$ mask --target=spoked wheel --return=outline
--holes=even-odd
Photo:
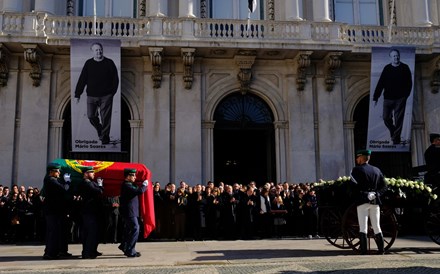
[[[343,236],[349,246],[354,250],[360,250],[359,233],[359,225],[358,223],[356,205],[354,204],[348,208],[344,214],[342,222],[342,230]],[[384,206],[385,207],[381,207],[380,225],[382,230],[384,241],[384,247],[386,251],[391,247],[395,240],[397,236],[397,221],[395,216],[393,212],[393,208]],[[372,228],[369,222],[368,233],[368,237],[367,250],[376,250],[376,244],[374,240],[374,232]]]
[[[339,207],[330,207],[323,210],[321,214],[321,220],[320,224],[322,236],[324,236],[329,243],[338,248],[347,249],[351,248],[347,243],[343,237],[341,228],[342,226],[342,221],[343,213]]]
[[[425,218],[425,225],[426,231],[428,235],[436,244],[440,245],[440,205],[439,203],[435,203],[434,205],[430,207]]]

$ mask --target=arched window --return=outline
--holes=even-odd
[[[357,25],[384,25],[383,17],[382,0],[332,0],[333,21],[340,22]]]

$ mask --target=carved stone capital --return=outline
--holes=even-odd
[[[326,57],[325,59],[327,64],[327,72],[325,78],[325,83],[327,92],[328,91],[333,91],[335,82],[336,82],[335,77],[335,71],[340,68],[342,52],[330,52]]]
[[[287,129],[289,128],[289,124],[288,121],[275,121],[274,124],[275,129]]]
[[[215,123],[217,121],[202,121],[202,128],[205,129],[214,129]]]
[[[42,75],[42,71],[40,63],[40,58],[41,60],[42,53],[37,44],[21,44],[24,49],[24,57],[25,61],[29,63],[32,67],[31,71],[29,75],[33,81],[33,86],[38,87],[40,84]]]
[[[236,63],[239,68],[239,72],[237,76],[237,77],[240,83],[240,90],[242,94],[246,94],[250,89],[250,85],[252,77],[252,67],[255,61],[256,56],[254,55],[236,55],[235,58]]]
[[[150,47],[149,50],[150,57],[153,69],[152,76],[153,84],[153,88],[160,88],[161,85],[162,75],[161,67],[162,57],[163,48],[155,47]]]
[[[299,91],[303,91],[305,87],[306,81],[307,83],[306,76],[306,71],[308,67],[309,67],[311,63],[311,59],[310,57],[313,52],[314,51],[300,51],[297,57],[298,68],[297,69],[297,78],[296,82],[297,84],[297,88]]]
[[[146,8],[147,10],[146,4],[146,0],[140,0],[139,3],[139,17],[145,17],[146,15]]]
[[[194,58],[196,49],[194,48],[182,48],[181,51],[183,60],[184,68],[184,73],[183,78],[185,85],[185,89],[191,89],[193,81],[193,70]]]
[[[9,69],[8,65],[10,54],[9,50],[2,44],[0,44],[0,86],[3,87],[7,85],[8,78],[9,74]]]
[[[433,94],[437,94],[439,92],[440,82],[440,57],[438,57],[435,61],[432,75],[431,86],[431,91]]]
[[[75,14],[75,1],[73,0],[67,0],[66,8],[66,12],[67,16],[74,16]]]

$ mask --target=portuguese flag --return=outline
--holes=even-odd
[[[136,175],[136,184],[140,185],[144,180],[148,180],[150,182],[147,189],[143,194],[139,196],[140,214],[143,221],[144,229],[144,238],[147,238],[150,233],[155,229],[155,218],[153,194],[153,187],[151,181],[151,172],[145,165],[138,163],[112,162],[106,161],[84,160],[62,159],[56,159],[53,161],[61,165],[61,179],[65,173],[71,173],[71,188],[74,192],[83,178],[81,168],[85,166],[92,166],[95,173],[95,179],[99,177],[103,179],[104,195],[109,197],[114,196],[119,196],[122,183],[125,179],[124,174],[124,168],[133,168],[137,170]]]

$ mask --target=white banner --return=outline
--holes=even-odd
[[[415,49],[404,47],[394,47],[390,48],[372,48],[371,75],[370,100],[367,148],[373,151],[382,152],[406,152],[410,150],[412,117],[415,56]]]
[[[83,40],[73,39],[71,42],[71,95],[72,135],[72,151],[79,152],[121,152],[121,102],[120,79],[120,50],[121,44],[119,40]]]

